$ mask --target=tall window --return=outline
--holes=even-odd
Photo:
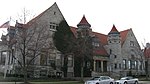
[[[110,54],[112,54],[112,49],[110,49]]]
[[[7,52],[2,52],[1,54],[1,58],[0,62],[3,66],[5,64],[6,56],[7,56]]]
[[[131,69],[131,61],[129,59],[128,64],[128,69]]]
[[[117,58],[117,55],[114,55],[114,58]]]
[[[140,70],[142,70],[142,63],[144,62],[140,61],[139,64],[140,62]]]
[[[126,59],[123,59],[123,69],[126,69],[127,68]]]
[[[121,64],[119,64],[119,69],[121,69]]]
[[[73,58],[72,57],[74,56],[69,55],[68,60],[68,65],[69,67],[73,66]]]
[[[135,61],[132,61],[131,66],[132,64],[131,68],[134,69],[135,69]]]
[[[117,69],[117,63],[115,63],[114,68]]]
[[[138,70],[138,61],[135,61],[135,69]]]

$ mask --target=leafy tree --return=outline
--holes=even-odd
[[[72,54],[73,52],[74,46],[74,42],[75,38],[74,35],[69,26],[65,20],[62,20],[59,25],[56,29],[56,31],[53,38],[54,39],[54,43],[57,49],[63,54],[64,58],[64,62],[63,67],[64,77],[67,77],[68,61],[68,55]]]

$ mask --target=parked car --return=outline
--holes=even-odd
[[[117,80],[116,79],[115,84],[138,84],[138,78],[128,77],[123,77],[119,80]]]
[[[92,79],[85,81],[85,84],[114,84],[114,79],[110,78],[112,77],[106,76],[100,76],[96,77],[93,77]]]

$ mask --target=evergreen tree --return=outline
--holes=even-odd
[[[56,29],[56,31],[53,38],[54,40],[54,44],[59,51],[63,54],[64,58],[64,63],[62,68],[64,73],[64,77],[67,77],[67,73],[68,65],[67,67],[68,63],[68,55],[72,54],[73,52],[74,46],[74,42],[75,38],[74,35],[69,26],[65,20],[62,20],[59,25]]]

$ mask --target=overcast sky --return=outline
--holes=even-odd
[[[105,34],[108,34],[114,24],[118,30],[118,31],[122,31],[127,29],[132,28],[133,31],[140,45],[143,43],[150,42],[150,0],[0,0],[1,5],[0,6],[0,25],[9,20],[11,16],[11,22],[12,26],[13,24],[18,17],[20,15],[21,15],[24,8],[29,11],[29,13],[33,15],[37,15],[39,14],[51,6],[55,2],[56,2],[62,13],[65,18],[70,26],[76,26],[80,21],[83,15],[85,15],[86,18],[91,25],[93,31]]]

